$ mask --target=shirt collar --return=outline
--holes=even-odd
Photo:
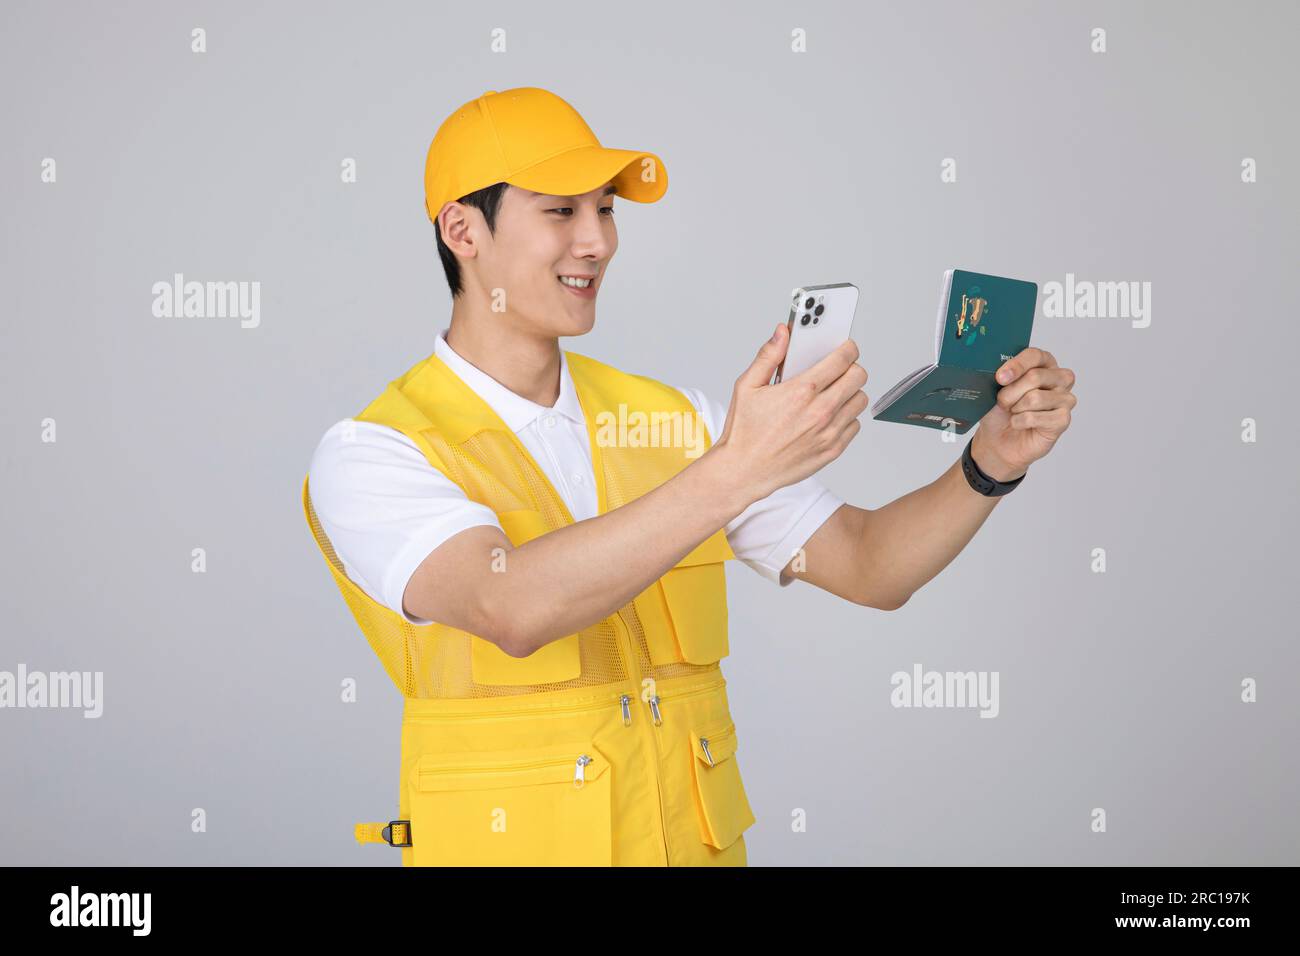
[[[440,331],[435,340],[435,354],[441,360],[477,394],[483,399],[513,432],[518,433],[530,425],[540,416],[546,414],[560,414],[586,427],[586,421],[568,367],[564,350],[560,349],[560,389],[558,399],[553,407],[542,406],[513,392],[455,352],[446,341],[449,325]]]

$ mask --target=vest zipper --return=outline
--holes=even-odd
[[[568,758],[558,757],[511,763],[491,763],[449,764],[415,769],[417,776],[455,774],[459,773],[482,774],[489,774],[497,772],[509,772],[563,764],[568,762]],[[584,766],[591,763],[593,758],[584,754],[576,758]]]
[[[472,717],[498,719],[527,718],[541,712],[548,714],[577,712],[598,709],[608,705],[608,701],[593,702],[585,701],[577,704],[546,706],[548,707],[535,709],[508,709],[496,711],[482,709],[441,711],[436,714],[403,714],[402,721],[413,723],[425,723],[452,718],[463,718]],[[723,683],[720,677],[715,683],[683,692],[668,694],[671,701],[715,692]],[[625,705],[625,723],[630,725],[630,716]],[[630,701],[630,695],[621,695],[620,701],[625,698]],[[504,698],[508,700],[516,700],[516,698]]]
[[[585,783],[585,778],[584,767],[593,760],[588,754],[582,754],[576,759],[574,784],[575,788],[581,788]]]
[[[665,861],[666,866],[671,863],[667,834],[668,830],[666,817],[664,811],[664,798],[660,763],[661,759],[660,746],[657,733],[647,724],[647,732],[651,738],[654,757],[654,772]],[[625,642],[626,659],[639,689],[642,685],[642,676],[636,660],[635,650],[632,646],[631,632],[623,615],[623,610],[619,609],[616,614]],[[627,715],[625,695],[624,703],[625,725],[631,722]],[[657,703],[654,707],[657,717]],[[657,696],[652,699],[657,701]]]
[[[625,694],[621,696],[620,700],[623,716],[623,722],[625,726],[630,725],[631,721],[630,708],[629,703],[630,699],[629,695]]]

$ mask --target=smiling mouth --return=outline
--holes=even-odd
[[[590,287],[594,282],[594,276],[587,277],[565,276],[558,276],[557,279],[563,284],[572,288],[585,289]]]

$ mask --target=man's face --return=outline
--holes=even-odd
[[[605,269],[617,249],[617,232],[613,213],[614,187],[609,183],[579,196],[553,196],[509,186],[502,197],[494,233],[481,243],[475,266],[478,279],[489,296],[503,294],[506,313],[526,327],[546,336],[569,336],[585,334],[595,325],[595,301]]]

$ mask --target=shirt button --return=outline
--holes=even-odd
[[[555,415],[547,415],[544,420],[546,427],[554,427],[555,423]]]
[[[579,485],[583,484],[584,479],[581,473],[574,473],[573,478],[574,483]]]

